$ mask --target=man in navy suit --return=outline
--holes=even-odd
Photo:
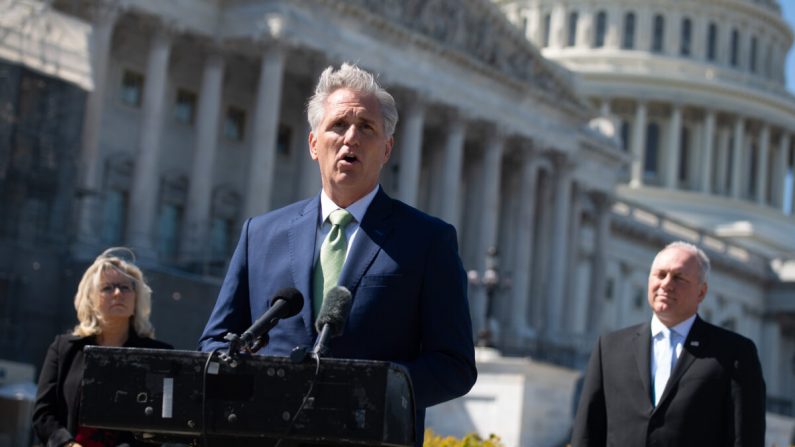
[[[324,240],[331,230],[330,213],[342,208],[352,215],[352,221],[344,227],[347,254],[337,283],[353,293],[352,308],[342,335],[331,342],[329,357],[393,361],[406,367],[412,380],[417,411],[417,446],[423,442],[425,408],[465,394],[477,380],[471,326],[466,293],[466,277],[458,252],[456,231],[452,226],[385,195],[378,183],[380,172],[391,154],[398,115],[393,97],[378,85],[371,73],[344,63],[338,71],[329,66],[322,74],[308,106],[310,156],[318,162],[323,190],[316,196],[246,220],[213,312],[200,339],[200,348],[205,351],[226,345],[222,337],[228,332],[240,334],[268,309],[270,299],[280,288],[295,287],[304,295],[305,305],[298,315],[281,321],[269,332],[270,342],[259,353],[269,355],[288,355],[295,346],[311,346],[317,337],[313,323],[321,293],[314,292],[313,279]]]
[[[765,437],[765,385],[755,345],[751,340],[703,321],[697,314],[698,307],[706,295],[710,262],[703,250],[689,243],[675,241],[658,253],[652,265],[648,283],[648,300],[654,314],[651,321],[600,337],[589,363],[575,420],[572,447],[616,446],[703,447],[763,447]]]

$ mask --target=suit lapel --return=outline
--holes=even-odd
[[[633,348],[636,365],[643,387],[646,392],[645,398],[651,408],[653,405],[651,382],[650,354],[651,346],[651,333],[650,322],[640,326],[635,335]]]
[[[304,297],[304,306],[301,313],[306,328],[309,333],[313,334],[312,295],[312,273],[319,215],[319,193],[315,198],[308,200],[306,205],[298,216],[291,222],[288,232],[291,269],[294,284]]]
[[[355,295],[355,291],[364,275],[382,246],[392,228],[392,222],[389,218],[392,213],[392,200],[380,189],[369,206],[353,242],[340,275],[338,283],[347,288]]]

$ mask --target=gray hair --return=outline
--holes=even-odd
[[[340,89],[349,89],[356,92],[374,95],[379,103],[384,124],[384,132],[387,137],[391,137],[394,133],[398,120],[398,113],[394,98],[378,84],[373,74],[352,64],[343,63],[338,71],[332,66],[327,67],[321,74],[313,96],[309,100],[307,106],[307,118],[313,132],[317,131],[325,114],[325,103],[329,95]]]
[[[658,256],[669,249],[676,248],[685,250],[695,255],[697,261],[701,272],[701,280],[704,284],[708,283],[709,275],[711,268],[711,263],[709,258],[703,250],[697,246],[691,243],[683,241],[676,241],[670,243],[663,248],[657,255]]]

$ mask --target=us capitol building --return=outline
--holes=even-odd
[[[396,98],[400,113],[395,150],[381,177],[385,192],[457,226],[464,267],[469,271],[471,313],[480,344],[481,377],[472,394],[447,409],[464,431],[498,432],[508,445],[560,445],[567,437],[577,379],[599,334],[650,319],[645,286],[653,255],[669,241],[684,239],[703,246],[713,261],[709,292],[700,310],[703,318],[752,338],[759,348],[768,392],[768,426],[792,430],[795,413],[795,220],[792,216],[795,98],[785,90],[784,59],[794,39],[775,0],[169,0],[0,0],[0,358],[39,365],[53,336],[73,326],[72,296],[84,268],[104,247],[132,246],[153,287],[153,319],[159,338],[192,350],[209,314],[244,219],[319,192],[318,168],[308,155],[305,104],[322,69],[348,60],[376,73]],[[446,430],[430,412],[429,426]]]

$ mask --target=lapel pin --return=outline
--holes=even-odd
[[[700,343],[699,341],[692,341],[691,340],[690,345],[694,347],[699,347]]]

